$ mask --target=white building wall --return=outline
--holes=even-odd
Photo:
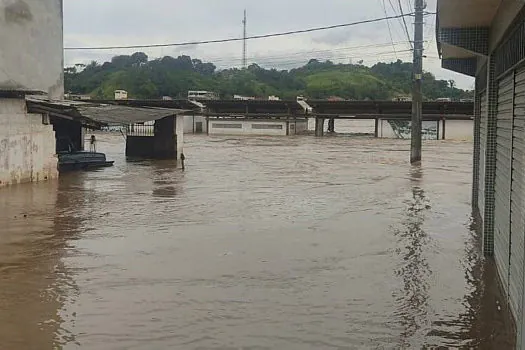
[[[447,120],[445,123],[445,140],[458,140],[462,141],[464,140],[468,141],[473,139],[473,121],[469,120]],[[379,138],[397,138],[397,136],[388,120],[380,120],[379,129]],[[437,125],[436,122],[425,121],[427,122],[423,122],[423,127],[433,128]],[[439,123],[439,139],[442,139],[443,131],[443,125],[441,121]],[[406,134],[404,139],[409,139],[411,135]],[[430,134],[423,138],[429,139]],[[436,139],[435,135],[432,139]]]
[[[254,135],[277,136],[287,136],[287,125],[286,121],[265,120],[267,121],[259,120],[256,121],[252,120],[216,120],[210,119],[209,124],[209,135]]]
[[[289,121],[288,124],[289,131],[288,133],[290,136],[304,134],[308,129],[308,124],[306,120],[298,120],[294,121]]]
[[[302,121],[297,121],[296,124],[296,134],[300,134],[304,133],[308,131],[308,121],[306,120]]]
[[[46,93],[53,99],[62,99],[64,91],[63,84],[63,39],[62,0],[11,0],[7,1],[0,1],[0,42],[2,46],[0,54],[0,90],[39,91]]]
[[[474,121],[468,120],[447,120],[445,123],[445,139],[450,140],[469,141],[473,140],[474,130]],[[440,136],[441,138],[443,129],[440,124]]]
[[[27,114],[25,100],[17,99],[0,99],[0,187],[12,184],[46,180],[58,177],[57,163],[58,161],[55,155],[55,135],[52,125],[42,125],[42,115],[36,114]]]
[[[196,133],[198,128],[197,129],[198,123],[201,123],[202,127],[202,133],[207,133],[207,122],[205,117],[203,116],[184,116],[184,133],[189,134]]]

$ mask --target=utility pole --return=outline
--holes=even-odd
[[[423,62],[423,36],[424,16],[425,0],[415,0],[415,24],[413,62],[413,80],[412,103],[411,143],[411,162],[412,164],[420,162],[422,157],[422,88]]]
[[[248,68],[247,67],[247,15],[246,10],[244,10],[243,29],[243,53],[242,64],[244,69]]]

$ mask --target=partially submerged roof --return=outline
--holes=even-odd
[[[106,125],[127,125],[158,120],[170,116],[184,114],[187,110],[171,108],[139,107],[115,105],[90,102],[73,101],[63,100],[59,101],[45,100],[37,98],[26,98],[28,111],[34,113],[47,113],[52,116],[81,122],[84,126],[92,128],[99,128]]]

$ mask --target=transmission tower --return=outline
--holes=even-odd
[[[247,15],[246,10],[244,10],[243,29],[243,51],[242,64],[244,69],[248,68],[247,67]]]

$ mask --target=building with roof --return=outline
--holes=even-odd
[[[442,61],[442,67],[475,78],[475,113],[472,206],[482,228],[483,250],[486,255],[494,258],[502,288],[514,317],[517,337],[516,342],[518,350],[525,347],[525,314],[524,310],[525,276],[525,9],[523,0],[438,0],[436,29],[438,48]]]
[[[0,11],[3,19],[0,23],[0,41],[3,45],[0,61],[0,186],[19,183],[45,180],[58,177],[57,158],[55,154],[55,133],[44,114],[28,113],[24,96],[34,94],[42,95],[54,99],[63,99],[64,90],[63,77],[63,47],[62,0],[26,0],[24,1],[0,1]]]

